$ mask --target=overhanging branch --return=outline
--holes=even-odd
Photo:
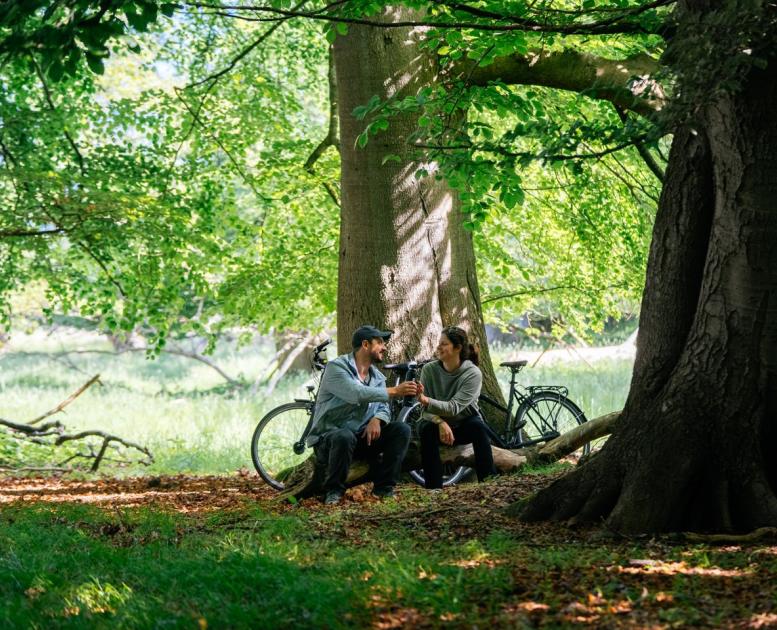
[[[573,50],[565,50],[558,52],[541,51],[498,57],[489,65],[471,68],[472,60],[459,61],[453,68],[452,76],[470,76],[469,84],[484,86],[492,82],[500,82],[513,85],[535,85],[573,91],[590,97],[609,101],[621,108],[633,111],[645,116],[650,116],[661,110],[666,100],[660,85],[652,79],[659,68],[658,61],[643,53],[619,61]]]
[[[625,9],[623,14],[587,23],[567,20],[555,23],[549,20],[539,21],[516,16],[508,16],[469,7],[467,12],[475,18],[482,17],[484,21],[438,20],[433,19],[387,22],[371,19],[338,15],[325,11],[303,11],[266,6],[235,3],[231,4],[223,4],[203,2],[186,2],[184,6],[200,9],[213,10],[217,16],[259,22],[272,22],[293,18],[302,18],[337,23],[371,26],[382,28],[402,28],[423,27],[447,30],[459,30],[468,29],[492,32],[524,31],[538,33],[549,33],[571,35],[655,34],[663,28],[663,23],[658,29],[650,28],[644,23],[630,19],[636,14]],[[674,3],[675,0],[658,0],[645,7],[645,11]],[[467,6],[460,3],[459,7]]]

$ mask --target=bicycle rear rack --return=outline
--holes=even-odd
[[[550,391],[556,393],[561,397],[567,397],[568,393],[568,388],[564,386],[546,385],[539,386],[530,386],[526,388],[531,394],[533,394],[538,391]]]

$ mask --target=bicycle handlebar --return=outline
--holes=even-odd
[[[328,338],[313,349],[311,362],[314,369],[318,371],[323,371],[326,365],[327,360],[325,354],[322,358],[321,354],[328,346],[332,342],[332,338]]]
[[[314,353],[319,353],[325,348],[332,342],[332,338],[328,338],[320,344],[314,348]]]

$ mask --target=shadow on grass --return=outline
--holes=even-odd
[[[293,627],[297,626],[330,627],[346,625],[351,613],[350,585],[343,575],[325,565],[313,563],[299,552],[299,542],[306,538],[302,523],[289,519],[282,521],[257,514],[247,517],[245,527],[234,523],[225,531],[217,522],[215,535],[200,523],[171,514],[143,512],[112,517],[94,508],[73,506],[15,508],[3,510],[2,551],[0,555],[0,624],[4,627],[206,627]]]

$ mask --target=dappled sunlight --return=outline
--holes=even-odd
[[[227,508],[237,508],[249,501],[260,499],[271,499],[277,495],[254,474],[239,474],[232,477],[198,477],[174,476],[162,478],[151,477],[89,481],[68,481],[60,479],[4,479],[0,492],[0,504],[25,503],[40,503],[47,504],[68,503],[91,504],[101,506],[120,506],[124,508],[151,505],[167,508],[182,513],[210,512]]]
[[[133,595],[132,589],[124,583],[116,587],[109,582],[102,583],[97,577],[78,586],[73,590],[73,594],[65,599],[65,607],[63,611],[63,616],[77,616],[85,612],[93,614],[115,614],[118,608],[126,604]]]
[[[692,566],[684,561],[677,562],[652,559],[629,560],[629,566],[621,566],[611,567],[607,570],[619,573],[638,575],[642,574],[673,575],[696,575],[716,577],[749,577],[752,573],[751,569],[741,570],[724,569],[717,567],[706,567]]]
[[[757,629],[764,628],[773,628],[777,627],[777,613],[763,613],[759,614],[754,614],[748,621],[744,627]]]
[[[390,315],[386,325],[402,338],[418,340],[418,348],[424,358],[429,358],[443,324],[436,315],[442,309],[439,301],[442,287],[452,279],[452,247],[448,230],[455,206],[452,192],[425,185],[425,180],[416,178],[417,163],[405,166],[395,179],[393,207],[402,209],[394,221],[396,226],[398,245],[397,269],[394,265],[384,265],[381,270],[381,282],[386,303],[400,305],[389,310]],[[419,330],[414,322],[426,322],[424,329]],[[431,318],[424,313],[433,313]]]

